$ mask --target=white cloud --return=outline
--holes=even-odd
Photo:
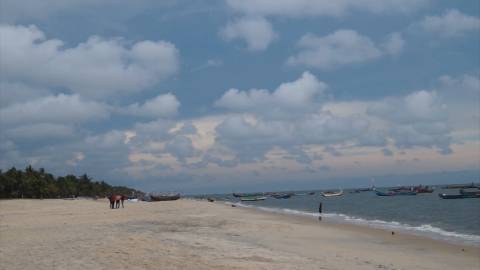
[[[129,137],[129,133],[124,131],[118,130],[111,130],[105,133],[94,135],[89,136],[85,138],[85,143],[102,151],[107,150],[112,150],[126,145],[125,140]]]
[[[479,34],[480,26],[480,18],[464,14],[459,11],[455,9],[448,9],[444,14],[437,16],[426,16],[419,24],[422,29],[428,32],[434,33],[444,37],[451,37],[462,36],[471,31],[476,31],[477,36]]]
[[[111,20],[113,18],[117,19],[128,18],[148,8],[152,9],[152,5],[159,6],[164,6],[168,5],[173,1],[138,0],[134,2],[127,0],[70,0],[66,1],[62,0],[44,0],[40,1],[34,0],[2,0],[0,12],[0,21],[4,22],[8,22],[26,20],[39,20],[48,19],[56,15],[79,15],[84,14],[95,18],[96,22],[107,17]]]
[[[304,72],[300,78],[292,82],[283,83],[271,93],[267,90],[263,89],[253,89],[246,91],[242,91],[235,89],[228,90],[220,99],[216,101],[215,105],[221,107],[235,111],[242,112],[246,112],[263,111],[272,115],[276,114],[283,115],[283,113],[291,113],[309,111],[317,109],[316,103],[319,98],[323,97],[327,88],[326,84],[320,81],[313,75],[309,72]]]
[[[21,103],[26,101],[24,100],[30,100],[39,98],[47,96],[51,94],[51,93],[48,89],[44,88],[33,87],[27,84],[19,82],[14,82],[0,81],[0,107],[5,107],[14,103]]]
[[[439,78],[438,87],[438,93],[442,98],[443,100],[448,101],[449,122],[454,127],[457,132],[467,132],[476,134],[477,139],[480,134],[480,78],[478,73],[476,74],[465,74],[455,77],[446,75]]]
[[[84,100],[77,95],[68,95],[60,94],[56,96],[48,96],[43,98],[37,99],[23,103],[17,103],[0,109],[0,117],[2,126],[12,126],[28,124],[45,123],[70,124],[77,124],[93,120],[99,120],[108,118],[110,113],[107,105],[97,102]]]
[[[249,15],[264,16],[284,16],[293,17],[316,16],[341,16],[352,11],[366,11],[374,13],[406,13],[414,11],[430,2],[427,0],[338,0],[334,1],[326,0],[227,0],[228,6],[236,12]]]
[[[400,33],[393,33],[388,36],[388,37],[386,41],[382,44],[385,52],[386,53],[393,55],[397,55],[402,52],[405,45],[405,41]]]
[[[276,39],[277,35],[272,28],[271,24],[265,19],[261,17],[244,17],[230,22],[224,27],[220,31],[220,36],[227,41],[231,41],[237,39],[243,39],[247,44],[248,50],[253,51],[260,51],[266,49],[269,45],[272,42]]]
[[[228,7],[236,13],[244,17],[230,23],[221,30],[221,34],[225,40],[232,40],[238,38],[242,38],[246,40],[249,49],[253,51],[264,50],[277,36],[271,25],[265,18],[275,16],[279,17],[298,18],[302,18],[308,16],[323,16],[340,17],[354,11],[366,11],[376,14],[409,13],[418,9],[426,5],[430,0],[338,0],[334,1],[326,0],[226,0]],[[398,38],[393,48],[401,47]]]
[[[37,124],[30,124],[9,128],[3,131],[2,135],[15,141],[21,141],[38,142],[46,140],[55,140],[73,137],[75,132],[73,126],[67,124],[45,123],[39,123]]]
[[[388,98],[372,104],[368,110],[368,113],[386,121],[388,133],[394,141],[396,146],[400,148],[412,148],[417,146],[430,147],[437,147],[441,153],[447,154],[451,153],[450,145],[451,141],[451,135],[450,137],[451,128],[448,122],[448,114],[447,107],[442,101],[435,91],[429,91],[421,90],[410,94],[402,98]]]
[[[402,49],[404,45],[404,41],[399,33],[395,33],[391,34],[385,43],[378,46],[369,38],[360,34],[353,30],[348,30],[342,29],[323,37],[319,37],[312,34],[306,34],[298,41],[297,45],[301,50],[297,55],[289,57],[287,61],[288,65],[303,65],[318,68],[324,70],[334,69],[340,66],[365,62],[375,60],[387,54],[398,54]]]
[[[215,104],[232,111],[244,113],[244,115],[235,115],[227,118],[216,127],[215,147],[230,149],[231,153],[241,162],[263,161],[267,153],[277,148],[286,150],[292,159],[308,164],[311,159],[300,149],[308,145],[327,145],[349,143],[366,146],[383,146],[386,142],[386,134],[373,125],[367,117],[355,116],[338,116],[322,109],[325,99],[325,91],[327,86],[310,73],[306,71],[300,78],[292,82],[283,83],[274,91],[252,89],[248,91],[241,91],[234,89],[229,89]],[[210,154],[210,160],[225,160],[225,158],[214,159]]]
[[[446,105],[442,103],[436,92],[430,91],[422,90],[410,94],[402,98],[387,98],[378,103],[374,103],[368,110],[370,113],[395,122],[396,123],[410,123],[413,121],[417,121],[427,122],[440,120],[445,118],[447,114]]]
[[[73,155],[72,159],[66,161],[65,163],[71,166],[77,166],[79,162],[80,162],[85,159],[85,155],[81,152],[75,152]]]
[[[166,148],[164,149],[177,158],[180,162],[185,163],[187,158],[195,156],[199,153],[198,152],[194,147],[191,139],[185,136],[181,135],[178,136],[175,136],[173,139],[166,143],[165,147]]]
[[[442,91],[446,94],[449,94],[451,98],[456,97],[464,99],[470,99],[476,95],[478,96],[480,93],[480,78],[479,74],[465,74],[458,77],[454,77],[446,75],[440,77],[439,80],[441,84]]]
[[[171,134],[168,132],[176,126],[176,122],[171,120],[161,119],[157,119],[157,120],[145,123],[139,123],[135,124],[134,129],[136,136],[132,139],[133,143],[138,141],[142,143],[150,141],[154,141],[158,140],[162,141],[168,139],[166,138],[171,138]]]
[[[130,105],[124,109],[119,110],[124,113],[137,116],[157,118],[162,117],[170,117],[176,115],[179,107],[180,103],[174,95],[170,93],[168,93],[156,97],[146,101],[142,104],[135,103]]]
[[[94,98],[131,94],[153,86],[162,80],[172,75],[177,71],[179,66],[178,51],[173,44],[163,41],[140,41],[127,48],[124,41],[117,39],[106,39],[96,36],[91,37],[85,42],[79,44],[75,47],[65,48],[63,41],[56,39],[46,39],[45,34],[34,26],[22,26],[0,25],[0,34],[2,39],[10,42],[0,42],[2,76],[2,80],[13,81],[24,81],[44,87],[64,87],[71,91],[86,96]]]

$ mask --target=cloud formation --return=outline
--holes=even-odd
[[[425,31],[436,34],[446,38],[452,37],[465,36],[468,32],[472,32],[480,30],[480,19],[477,17],[468,15],[461,12],[455,9],[448,9],[441,15],[426,16],[418,25]]]
[[[276,39],[277,35],[273,30],[271,24],[265,19],[261,17],[244,17],[230,22],[224,27],[220,31],[220,36],[227,41],[232,41],[236,39],[242,39],[246,42],[248,50],[253,51],[261,51],[267,48],[271,42],[272,42]]]
[[[242,91],[233,88],[224,93],[222,97],[214,103],[216,106],[239,112],[261,112],[272,115],[277,114],[285,116],[285,113],[294,113],[314,110],[319,108],[315,105],[323,96],[327,88],[326,84],[320,81],[313,75],[309,72],[304,72],[300,78],[292,82],[283,83],[272,92],[265,89],[253,89],[246,91]]]
[[[70,95],[60,94],[56,96],[50,96],[21,103],[17,103],[0,109],[1,124],[4,126],[14,126],[38,123],[52,123],[77,124],[93,120],[100,120],[108,118],[110,114],[108,106],[104,104],[93,101],[87,101],[81,98],[77,95]]]
[[[142,104],[134,103],[123,109],[120,109],[120,112],[123,113],[136,116],[153,118],[170,117],[176,115],[179,107],[180,107],[180,103],[174,95],[170,93],[166,93],[168,94],[159,95],[149,100],[147,100]]]
[[[437,147],[442,154],[450,154],[452,151],[450,147],[451,141],[450,131],[452,130],[447,121],[447,107],[438,96],[435,91],[431,91],[421,90],[410,94],[402,98],[388,98],[374,104],[368,109],[368,113],[386,121],[388,128],[388,132],[398,148],[412,148],[417,146],[430,147]]]
[[[241,91],[234,89],[229,89],[215,104],[233,112],[243,113],[240,115],[235,115],[228,117],[216,127],[216,147],[229,149],[240,162],[245,163],[264,160],[268,152],[277,149],[282,149],[288,152],[292,159],[308,164],[314,157],[309,157],[303,149],[309,145],[326,145],[333,149],[334,144],[350,143],[367,146],[385,145],[386,141],[385,137],[366,117],[352,116],[338,116],[322,109],[325,101],[327,85],[308,72],[304,72],[300,78],[292,82],[283,83],[273,91],[252,89],[248,91]]]
[[[302,65],[317,68],[324,70],[330,70],[341,66],[366,62],[374,60],[386,55],[395,55],[401,52],[405,42],[399,33],[394,33],[389,36],[384,43],[377,45],[369,38],[360,34],[353,30],[342,29],[326,36],[320,37],[310,33],[303,36],[297,43],[297,47],[301,49],[297,55],[288,57],[287,64],[292,65]]]
[[[365,11],[373,13],[408,13],[416,10],[426,5],[430,1],[426,0],[339,0],[335,1],[323,0],[227,0],[227,3],[230,8],[239,13],[260,16],[283,16],[292,17],[315,16],[335,16],[333,17],[343,16],[352,11]]]
[[[238,38],[244,39],[247,43],[249,50],[254,51],[265,50],[269,45],[278,35],[273,29],[266,17],[277,17],[296,18],[322,16],[339,17],[344,16],[353,11],[364,11],[376,14],[402,13],[406,14],[414,11],[426,5],[430,0],[408,0],[404,1],[394,0],[364,0],[360,1],[350,0],[329,1],[327,0],[283,0],[278,1],[272,0],[227,0],[228,7],[238,14],[242,15],[241,18],[228,23],[220,32],[222,37],[228,41]],[[399,35],[396,35],[386,49],[390,53],[396,53],[401,50],[404,42]],[[369,54],[375,54],[372,50]]]
[[[101,98],[134,93],[153,86],[162,80],[174,74],[179,68],[178,51],[172,43],[161,41],[141,41],[126,47],[126,42],[119,39],[107,39],[97,36],[90,37],[87,41],[70,48],[65,48],[63,41],[56,39],[47,39],[44,33],[35,26],[22,26],[0,25],[0,34],[2,38],[10,42],[0,42],[0,50],[2,54],[1,69],[2,67],[2,81],[23,81],[45,87],[62,87],[86,97]]]

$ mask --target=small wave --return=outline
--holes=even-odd
[[[375,219],[373,220],[356,217],[338,213],[322,213],[322,217],[334,222],[356,224],[380,229],[391,230],[395,230],[417,235],[427,236],[434,239],[442,240],[459,243],[468,244],[476,246],[480,246],[480,236],[478,235],[465,234],[452,231],[448,231],[431,225],[432,224],[423,224],[419,226],[415,226],[395,221],[387,221]],[[295,215],[318,218],[320,213],[316,213],[304,211],[285,208],[278,208],[255,206],[244,204],[240,202],[224,202],[230,205],[235,205],[240,207],[257,209],[268,212],[288,214]]]

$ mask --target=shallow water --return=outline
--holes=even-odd
[[[401,196],[381,197],[372,192],[350,193],[346,190],[343,196],[323,198],[318,190],[314,195],[293,196],[289,199],[277,199],[270,197],[263,201],[247,202],[240,202],[238,198],[229,195],[216,195],[216,199],[234,202],[241,206],[258,208],[267,211],[281,212],[296,215],[303,215],[317,217],[319,203],[322,202],[323,208],[323,219],[335,222],[342,222],[366,225],[379,228],[397,230],[420,235],[424,235],[432,238],[480,246],[480,198],[446,200],[438,197],[438,193],[445,193],[456,194],[459,190],[445,190],[438,189],[431,194],[419,194],[415,196]]]

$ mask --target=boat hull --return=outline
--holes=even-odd
[[[241,197],[240,200],[243,201],[262,201],[266,199],[266,197]]]
[[[404,192],[406,191],[400,192],[394,192],[392,191],[388,192],[384,192],[376,191],[376,195],[379,196],[398,196],[413,195],[417,195],[417,193],[415,192]]]
[[[461,199],[476,198],[480,198],[480,194],[439,194],[439,197],[443,199]]]
[[[151,201],[171,201],[180,199],[180,195],[176,195],[162,196],[152,196],[151,194],[150,199],[151,197]]]
[[[276,199],[287,199],[291,197],[293,195],[289,194],[284,194],[286,195],[275,195],[271,196],[274,197]]]
[[[340,192],[323,192],[322,195],[324,197],[334,197],[343,195],[343,191],[338,191]]]

